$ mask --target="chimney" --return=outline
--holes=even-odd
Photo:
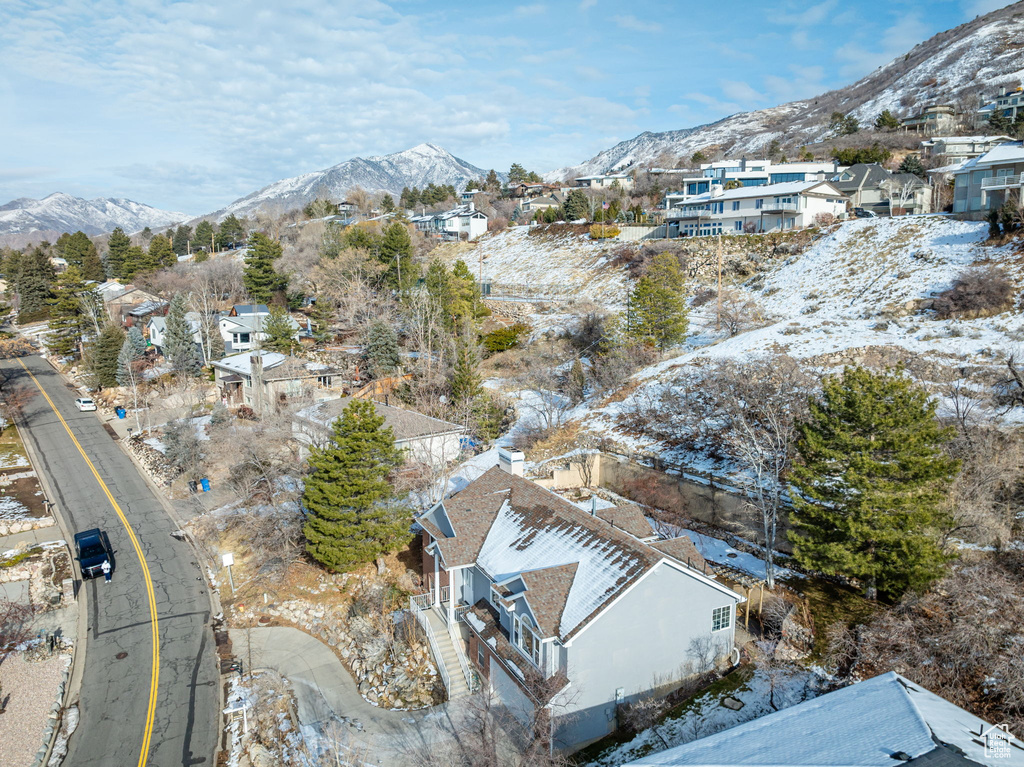
[[[596,517],[597,505],[597,500],[596,496],[591,495],[591,515]]]
[[[498,448],[499,465],[502,470],[514,476],[524,477],[524,472],[525,454],[521,451]]]
[[[475,210],[475,202],[473,198],[469,198],[471,199],[468,202],[468,206],[469,212],[474,212]]]

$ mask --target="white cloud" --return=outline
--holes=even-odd
[[[612,21],[616,23],[621,28],[625,30],[646,33],[653,33],[661,31],[662,27],[659,23],[653,22],[643,21],[632,15],[617,15],[612,17]]]
[[[743,81],[720,79],[718,83],[723,94],[740,103],[754,103],[764,101],[764,94],[753,87],[748,83]]]
[[[968,0],[962,4],[965,14],[970,18],[986,14],[1004,7],[1010,4],[1003,0]]]
[[[582,0],[579,4],[579,11],[585,11],[595,6],[598,0]]]
[[[538,3],[534,4],[517,6],[514,11],[516,16],[525,17],[537,16],[543,14],[547,11],[547,7],[543,4]]]

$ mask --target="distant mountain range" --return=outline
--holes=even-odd
[[[403,187],[424,187],[432,183],[436,185],[452,185],[461,190],[469,180],[484,178],[489,171],[472,165],[436,145],[425,143],[404,151],[384,156],[364,158],[356,157],[329,168],[278,181],[233,202],[210,215],[219,220],[230,214],[248,216],[260,211],[275,215],[300,207],[319,197],[341,200],[351,188],[360,187],[369,192],[387,191],[397,198]]]
[[[159,229],[190,218],[187,214],[160,210],[144,204],[121,198],[101,198],[87,200],[58,192],[41,199],[19,198],[0,206],[0,244],[17,247],[44,240],[53,241],[63,233],[81,230],[90,236],[108,233],[119,226],[128,234],[147,228]]]
[[[1017,87],[1024,78],[1024,2],[1017,2],[932,37],[850,86],[811,98],[757,111],[736,114],[710,124],[667,132],[646,132],[603,151],[579,165],[560,168],[545,175],[545,180],[554,181],[621,170],[634,166],[667,165],[701,150],[717,148],[732,156],[748,155],[761,156],[773,140],[785,148],[826,140],[831,115],[835,110],[856,116],[863,126],[871,126],[879,113],[887,108],[900,118],[910,116],[928,104],[969,104],[976,108],[982,96],[990,97],[998,85]]]

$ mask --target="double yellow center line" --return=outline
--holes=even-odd
[[[128,535],[137,555],[142,571],[148,599],[152,639],[152,663],[149,698],[142,745],[137,767],[146,767],[154,723],[160,663],[159,646],[158,618],[153,584],[146,560],[136,535],[116,500],[66,421],[61,415],[54,403],[33,374],[19,357],[18,361],[45,399],[64,427],[68,435],[106,496]]]

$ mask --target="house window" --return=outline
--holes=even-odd
[[[741,201],[737,200],[732,202],[732,210],[737,212],[740,208],[740,202]]]
[[[541,644],[539,639],[529,624],[529,618],[523,619],[517,615],[513,615],[512,638],[515,645],[534,662],[534,664],[539,666],[540,662],[540,650]]]
[[[330,388],[332,384],[332,376],[317,376],[317,383],[321,386],[325,387]]]
[[[764,200],[762,199],[757,199],[755,202],[755,208],[757,209],[761,209],[763,208]]]
[[[742,231],[743,229],[743,222],[738,220],[734,222],[734,230],[737,231]]]
[[[718,631],[728,629],[731,625],[731,606],[714,608],[712,615],[712,631]]]
[[[487,667],[485,665],[486,657],[482,642],[477,642],[477,661],[478,665],[481,669],[485,669]]]

